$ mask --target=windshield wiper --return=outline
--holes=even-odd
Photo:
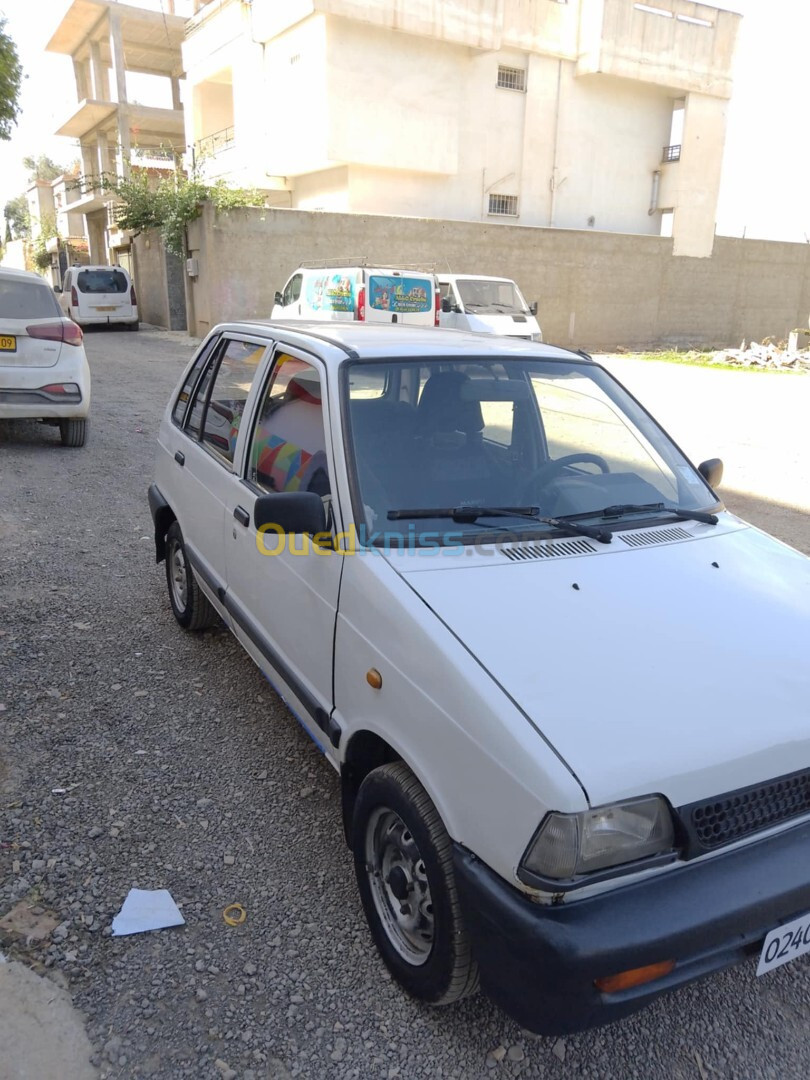
[[[390,510],[387,515],[388,520],[449,518],[458,523],[473,524],[481,517],[520,517],[539,522],[569,533],[586,536],[606,544],[612,542],[612,533],[606,529],[582,525],[572,520],[560,518],[541,516],[537,506],[513,507],[464,506],[450,508],[424,509],[426,508]]]
[[[719,519],[715,514],[697,510],[690,510],[669,506],[662,502],[643,504],[618,504],[589,512],[563,516],[562,520],[590,518],[598,517],[617,518],[636,513],[645,512],[662,512],[672,514],[684,520],[693,520],[713,525],[717,524]]]

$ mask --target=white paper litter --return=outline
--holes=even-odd
[[[185,924],[185,920],[167,889],[144,890],[132,888],[128,894],[119,913],[114,918],[112,924],[112,936],[123,936]]]

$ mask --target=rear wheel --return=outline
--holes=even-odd
[[[205,595],[200,590],[187,556],[180,525],[175,520],[170,527],[166,536],[165,562],[168,590],[173,612],[178,623],[185,629],[195,631],[209,627],[217,621],[217,614]]]
[[[365,778],[358,793],[353,816],[352,843],[358,887],[370,930],[381,956],[394,977],[412,996],[435,1005],[449,1004],[477,991],[478,973],[461,913],[454,877],[450,839],[432,801],[411,771],[400,762],[378,767]]]
[[[139,327],[139,322],[133,322],[135,323],[130,323],[128,327],[131,332],[139,331],[140,325]]]
[[[86,418],[70,418],[60,420],[59,425],[62,444],[67,447],[77,448],[84,446],[86,439],[89,422]]]

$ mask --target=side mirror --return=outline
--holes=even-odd
[[[702,462],[698,467],[699,472],[712,489],[716,489],[722,482],[724,468],[722,460],[718,458],[713,458]]]
[[[452,305],[449,297],[442,297],[441,302],[441,311],[444,313],[450,313],[452,310]]]
[[[313,492],[292,492],[288,493],[271,493],[258,497],[254,506],[254,524],[257,530],[266,525],[275,525],[285,534],[307,534],[314,535],[326,531],[326,514],[324,504],[321,497]]]
[[[538,310],[538,302],[534,300],[529,306],[529,311],[531,315],[536,317]]]
[[[274,296],[274,300],[275,304],[283,305],[283,297],[281,291],[276,291]]]

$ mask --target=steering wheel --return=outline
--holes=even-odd
[[[539,468],[529,479],[523,487],[524,497],[531,498],[531,493],[543,488],[559,473],[570,465],[577,463],[595,464],[603,474],[610,473],[609,463],[602,457],[596,454],[584,452],[580,453],[570,454],[549,462]]]

